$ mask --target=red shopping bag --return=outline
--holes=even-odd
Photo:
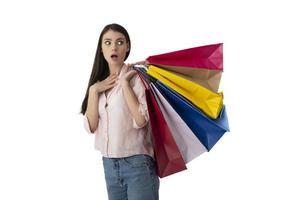
[[[218,43],[220,44],[215,44],[197,47],[171,52],[158,55],[149,56],[146,60],[151,64],[156,64],[166,66],[173,66],[188,68],[198,68],[214,70],[223,70],[223,43]]]
[[[220,44],[215,44],[202,46],[186,49],[176,51],[157,55],[150,56],[146,59],[148,63],[164,69],[184,78],[199,84],[214,92],[218,92],[221,77],[223,69],[223,43],[218,43]]]
[[[147,85],[140,74],[140,77],[146,85],[145,84],[146,90],[145,89],[149,116],[152,130],[152,138],[154,149],[155,156],[156,160],[157,174],[161,178],[187,169],[185,163],[178,147],[165,120],[157,102],[153,93],[148,85]]]

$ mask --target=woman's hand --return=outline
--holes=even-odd
[[[128,84],[132,78],[137,72],[134,70],[132,70],[132,67],[135,65],[147,65],[149,64],[147,60],[143,60],[145,61],[141,61],[130,64],[126,64],[127,70],[129,70],[125,75],[123,78],[121,84],[122,82],[122,86],[124,84]]]
[[[132,69],[133,64],[127,64],[126,66],[128,71],[126,73],[122,78],[121,82],[122,86],[128,86],[130,81],[137,73],[136,71]]]
[[[116,84],[117,78],[118,80],[118,76],[117,74],[113,74],[109,76],[104,80],[102,81],[97,81],[97,82],[90,86],[89,91],[90,92],[95,93],[93,94],[98,94],[103,92],[114,87]]]

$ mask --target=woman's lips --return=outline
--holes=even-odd
[[[118,58],[118,55],[117,54],[113,54],[112,53],[111,58],[114,59]]]

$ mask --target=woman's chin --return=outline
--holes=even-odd
[[[123,63],[123,60],[111,59],[110,59],[108,63],[110,64],[108,65],[123,65],[124,61]]]

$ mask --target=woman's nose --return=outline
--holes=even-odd
[[[114,43],[112,45],[112,50],[117,50],[117,45],[118,44]]]

